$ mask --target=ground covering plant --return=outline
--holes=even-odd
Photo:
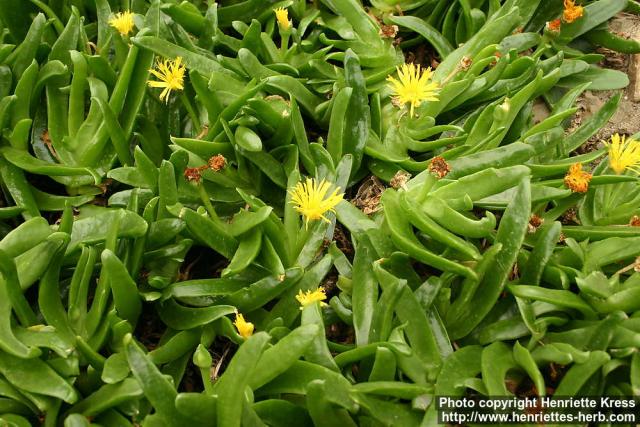
[[[0,175],[4,197],[0,215],[0,421],[10,426],[436,426],[435,396],[631,396],[640,394],[640,142],[632,135],[616,135],[595,145],[591,139],[617,111],[619,92],[577,127],[572,122],[582,92],[621,89],[630,83],[625,73],[600,67],[602,48],[625,53],[640,52],[640,43],[610,32],[606,22],[622,11],[640,12],[640,3],[624,0],[334,0],[224,0],[218,4],[201,0],[2,0],[0,58]],[[535,118],[534,105],[545,105],[549,114]]]

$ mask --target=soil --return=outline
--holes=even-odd
[[[640,132],[640,102],[634,101],[633,88],[631,84],[626,90],[612,91],[586,91],[578,101],[579,110],[573,123],[578,124],[594,113],[612,96],[618,92],[623,92],[623,96],[617,111],[607,125],[588,141],[593,145],[599,141],[608,139],[614,133],[632,135]],[[640,17],[632,14],[621,13],[609,22],[609,30],[625,37],[640,40]],[[618,70],[628,73],[632,82],[640,77],[633,75],[638,72],[631,67],[631,55],[613,52],[607,49],[598,49],[598,53],[606,55],[600,66]]]
[[[609,122],[576,151],[578,155],[601,147],[601,141],[606,141],[615,133],[630,136],[640,132],[640,85],[634,85],[633,81],[640,82],[640,68],[633,63],[640,64],[640,54],[633,60],[633,55],[619,53],[603,48],[599,48],[595,51],[605,56],[599,66],[628,73],[631,83],[626,89],[601,91],[585,91],[578,99],[576,103],[578,110],[572,119],[568,130],[569,134],[576,129],[588,118],[595,113],[613,96],[617,93],[622,93],[622,98],[616,112]],[[632,14],[620,13],[609,22],[609,30],[625,38],[640,40],[640,17]],[[538,123],[549,115],[549,110],[546,104],[541,100],[534,104],[533,111],[534,123]]]

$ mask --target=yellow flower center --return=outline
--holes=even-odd
[[[343,194],[338,194],[340,188],[336,188],[327,198],[326,196],[332,184],[324,180],[318,184],[316,180],[308,177],[305,183],[298,182],[294,188],[289,191],[291,198],[291,202],[297,211],[305,217],[307,227],[310,220],[317,220],[322,219],[327,222],[330,221],[323,215],[327,212],[335,212],[334,208],[339,202],[343,200]]]
[[[291,23],[288,18],[288,10],[285,8],[276,8],[274,10],[276,17],[278,23],[281,28],[286,30],[290,28],[291,27]]]
[[[420,65],[408,64],[403,64],[402,67],[397,67],[398,79],[390,76],[386,79],[391,83],[391,87],[394,97],[394,102],[401,105],[410,104],[410,116],[413,117],[415,108],[420,106],[423,101],[437,101],[439,85],[431,80],[432,72],[430,67],[422,71]]]
[[[588,191],[589,183],[592,177],[592,175],[582,170],[582,166],[581,163],[574,163],[570,168],[567,174],[564,179],[565,186],[573,192],[580,193],[584,193]]]
[[[623,174],[627,169],[640,174],[640,141],[632,139],[627,140],[625,136],[621,136],[616,133],[611,138],[610,143],[605,142],[609,152],[609,167],[617,174]]]
[[[254,324],[245,320],[242,314],[236,312],[235,322],[234,320],[234,325],[238,331],[239,335],[246,339],[250,337],[253,333],[254,329]]]
[[[574,0],[564,0],[564,4],[563,19],[566,23],[571,23],[583,16],[584,10],[582,6],[576,5]]]
[[[134,14],[129,11],[121,12],[114,15],[114,17],[109,20],[109,24],[118,31],[121,35],[125,36],[129,34],[133,30],[134,26]]]
[[[327,306],[323,301],[327,299],[325,291],[323,287],[319,287],[314,291],[309,291],[303,292],[301,289],[296,296],[297,301],[301,304],[300,310],[312,303],[319,301],[322,305]]]
[[[186,68],[182,63],[182,57],[177,57],[174,61],[170,60],[157,61],[156,69],[149,70],[159,81],[149,81],[148,83],[150,87],[159,88],[164,88],[160,95],[160,99],[168,102],[169,96],[172,90],[184,90],[184,76]]]

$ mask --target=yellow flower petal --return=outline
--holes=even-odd
[[[150,87],[159,88],[164,88],[160,95],[160,99],[168,102],[169,96],[172,90],[184,90],[184,76],[187,68],[182,63],[182,58],[178,57],[174,60],[157,60],[156,69],[149,69],[150,73],[158,79],[158,81],[149,80],[148,84]]]
[[[616,133],[611,138],[610,142],[604,142],[608,148],[609,154],[609,167],[617,174],[621,174],[628,170],[638,173],[640,173],[640,141],[632,139],[627,140],[625,136],[621,136]]]
[[[162,87],[162,88],[166,87],[166,83],[161,81],[149,81],[148,83],[149,87],[157,88]]]
[[[290,28],[291,27],[291,23],[288,18],[288,10],[285,8],[277,8],[273,10],[276,16],[276,19],[280,27],[285,30]]]
[[[109,24],[118,31],[121,35],[125,36],[129,34],[133,30],[134,26],[134,14],[129,11],[121,12],[114,15],[114,17],[109,20]]]
[[[296,186],[288,192],[291,196],[291,202],[296,210],[305,217],[307,227],[310,220],[317,220],[322,219],[328,222],[330,221],[323,215],[327,212],[335,212],[334,208],[343,198],[343,194],[339,192],[339,188],[336,188],[327,198],[327,194],[332,184],[324,180],[319,183],[314,179],[309,178],[304,182],[298,182]]]
[[[410,64],[403,64],[402,67],[397,67],[398,79],[390,76],[386,79],[390,82],[394,97],[394,101],[398,104],[410,104],[410,116],[413,117],[415,108],[420,106],[423,101],[438,101],[438,95],[439,85],[431,80],[433,74],[430,67],[421,71],[420,65]]]
[[[300,309],[302,310],[305,307],[317,301],[321,301],[321,305],[327,305],[323,302],[327,297],[325,291],[323,287],[319,287],[314,291],[309,291],[303,292],[301,289],[296,296],[296,298],[301,305]]]
[[[250,337],[253,333],[254,329],[254,324],[245,320],[243,315],[239,313],[236,313],[236,317],[234,323],[234,325],[238,331],[239,335],[246,339]]]

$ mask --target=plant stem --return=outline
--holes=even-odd
[[[180,98],[188,113],[192,121],[194,129],[199,133],[201,129],[201,125],[197,111],[194,107],[191,102],[186,96],[184,91],[182,91],[180,97]]]
[[[290,35],[290,31],[286,30],[287,31],[281,31],[281,53],[283,61],[288,50],[288,47]]]
[[[210,200],[209,196],[204,187],[203,183],[198,184],[199,193],[200,197],[208,213],[212,220],[220,222],[220,220]]]

